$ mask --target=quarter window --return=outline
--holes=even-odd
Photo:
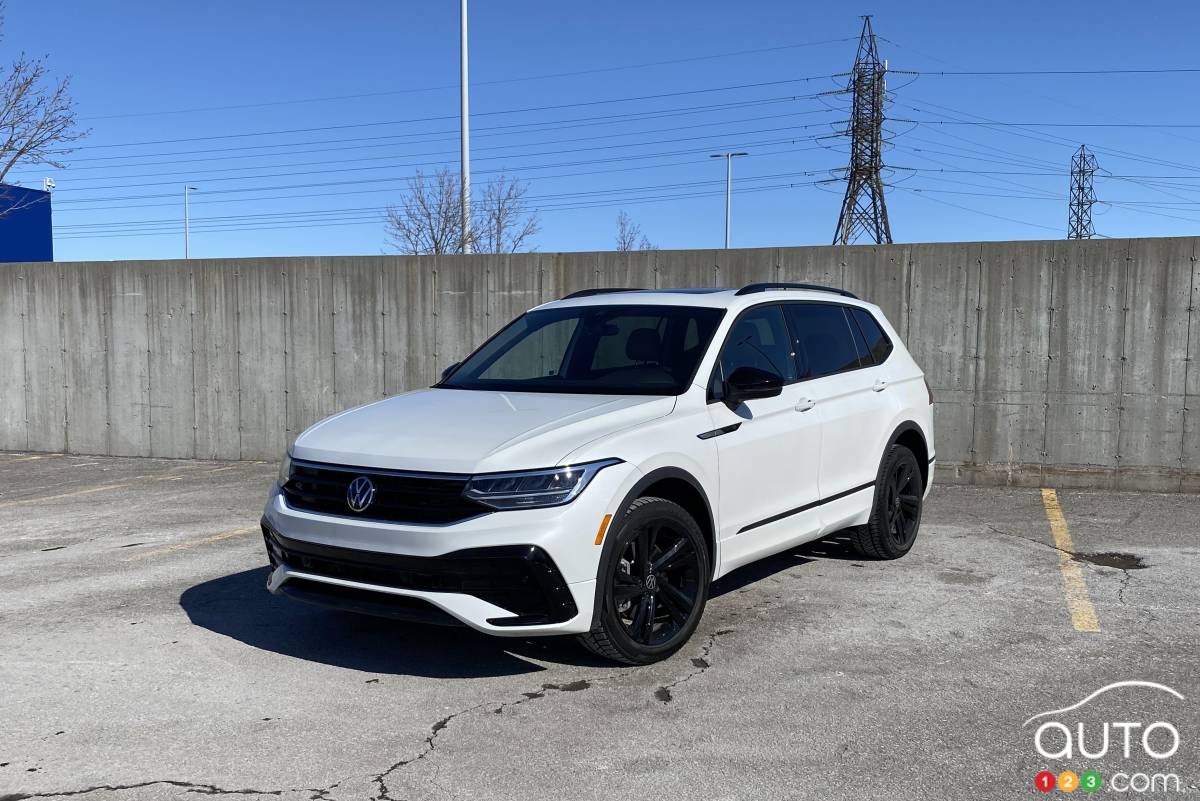
[[[857,307],[852,307],[851,312],[859,327],[864,337],[870,352],[876,364],[882,364],[888,357],[893,349],[893,345],[875,318],[867,310]]]
[[[790,303],[785,305],[791,330],[803,369],[800,378],[807,379],[851,370],[862,366],[859,351],[855,344],[854,335],[842,306],[822,303]]]

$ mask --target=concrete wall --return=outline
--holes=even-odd
[[[1200,277],[1196,265],[1198,239],[1171,239],[987,243],[454,257],[358,257],[0,265],[0,449],[173,457],[274,459],[305,426],[336,410],[427,384],[513,316],[536,304],[581,288],[605,286],[736,286],[760,280],[812,281],[845,287],[883,307],[926,371],[937,398],[937,447],[944,480],[1200,491]]]

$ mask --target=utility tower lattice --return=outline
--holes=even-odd
[[[892,239],[884,197],[882,177],[882,134],[886,91],[885,82],[886,67],[879,58],[870,16],[865,16],[855,63],[851,74],[852,110],[849,131],[851,139],[851,157],[847,175],[847,185],[833,244],[847,244],[855,242],[864,234],[876,243],[891,243]]]
[[[1087,149],[1085,145],[1081,145],[1072,158],[1068,228],[1067,239],[1092,239],[1095,235],[1092,218],[1092,208],[1096,201],[1093,183],[1093,177],[1098,168],[1096,159]]]

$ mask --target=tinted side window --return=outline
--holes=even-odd
[[[856,307],[852,309],[852,313],[861,330],[871,354],[876,364],[882,364],[893,350],[893,345],[876,320],[869,312],[864,309]]]
[[[860,366],[860,358],[847,317],[839,305],[816,303],[791,303],[786,305],[789,324],[796,342],[797,351],[803,355],[802,362],[806,371],[800,378],[813,378],[854,369]]]
[[[748,366],[777,374],[787,382],[795,381],[797,377],[788,329],[785,323],[782,310],[776,305],[767,305],[752,309],[743,314],[733,326],[723,346],[710,387],[710,394],[713,399],[723,398],[723,381],[739,367]]]

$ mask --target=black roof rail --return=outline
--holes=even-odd
[[[586,297],[604,294],[628,292],[636,292],[647,291],[643,288],[594,288],[577,291],[564,296],[562,300]]]
[[[764,282],[748,284],[737,291],[735,295],[739,296],[772,290],[806,290],[832,292],[848,298],[858,299],[856,295],[846,290],[822,285],[807,283]]]

